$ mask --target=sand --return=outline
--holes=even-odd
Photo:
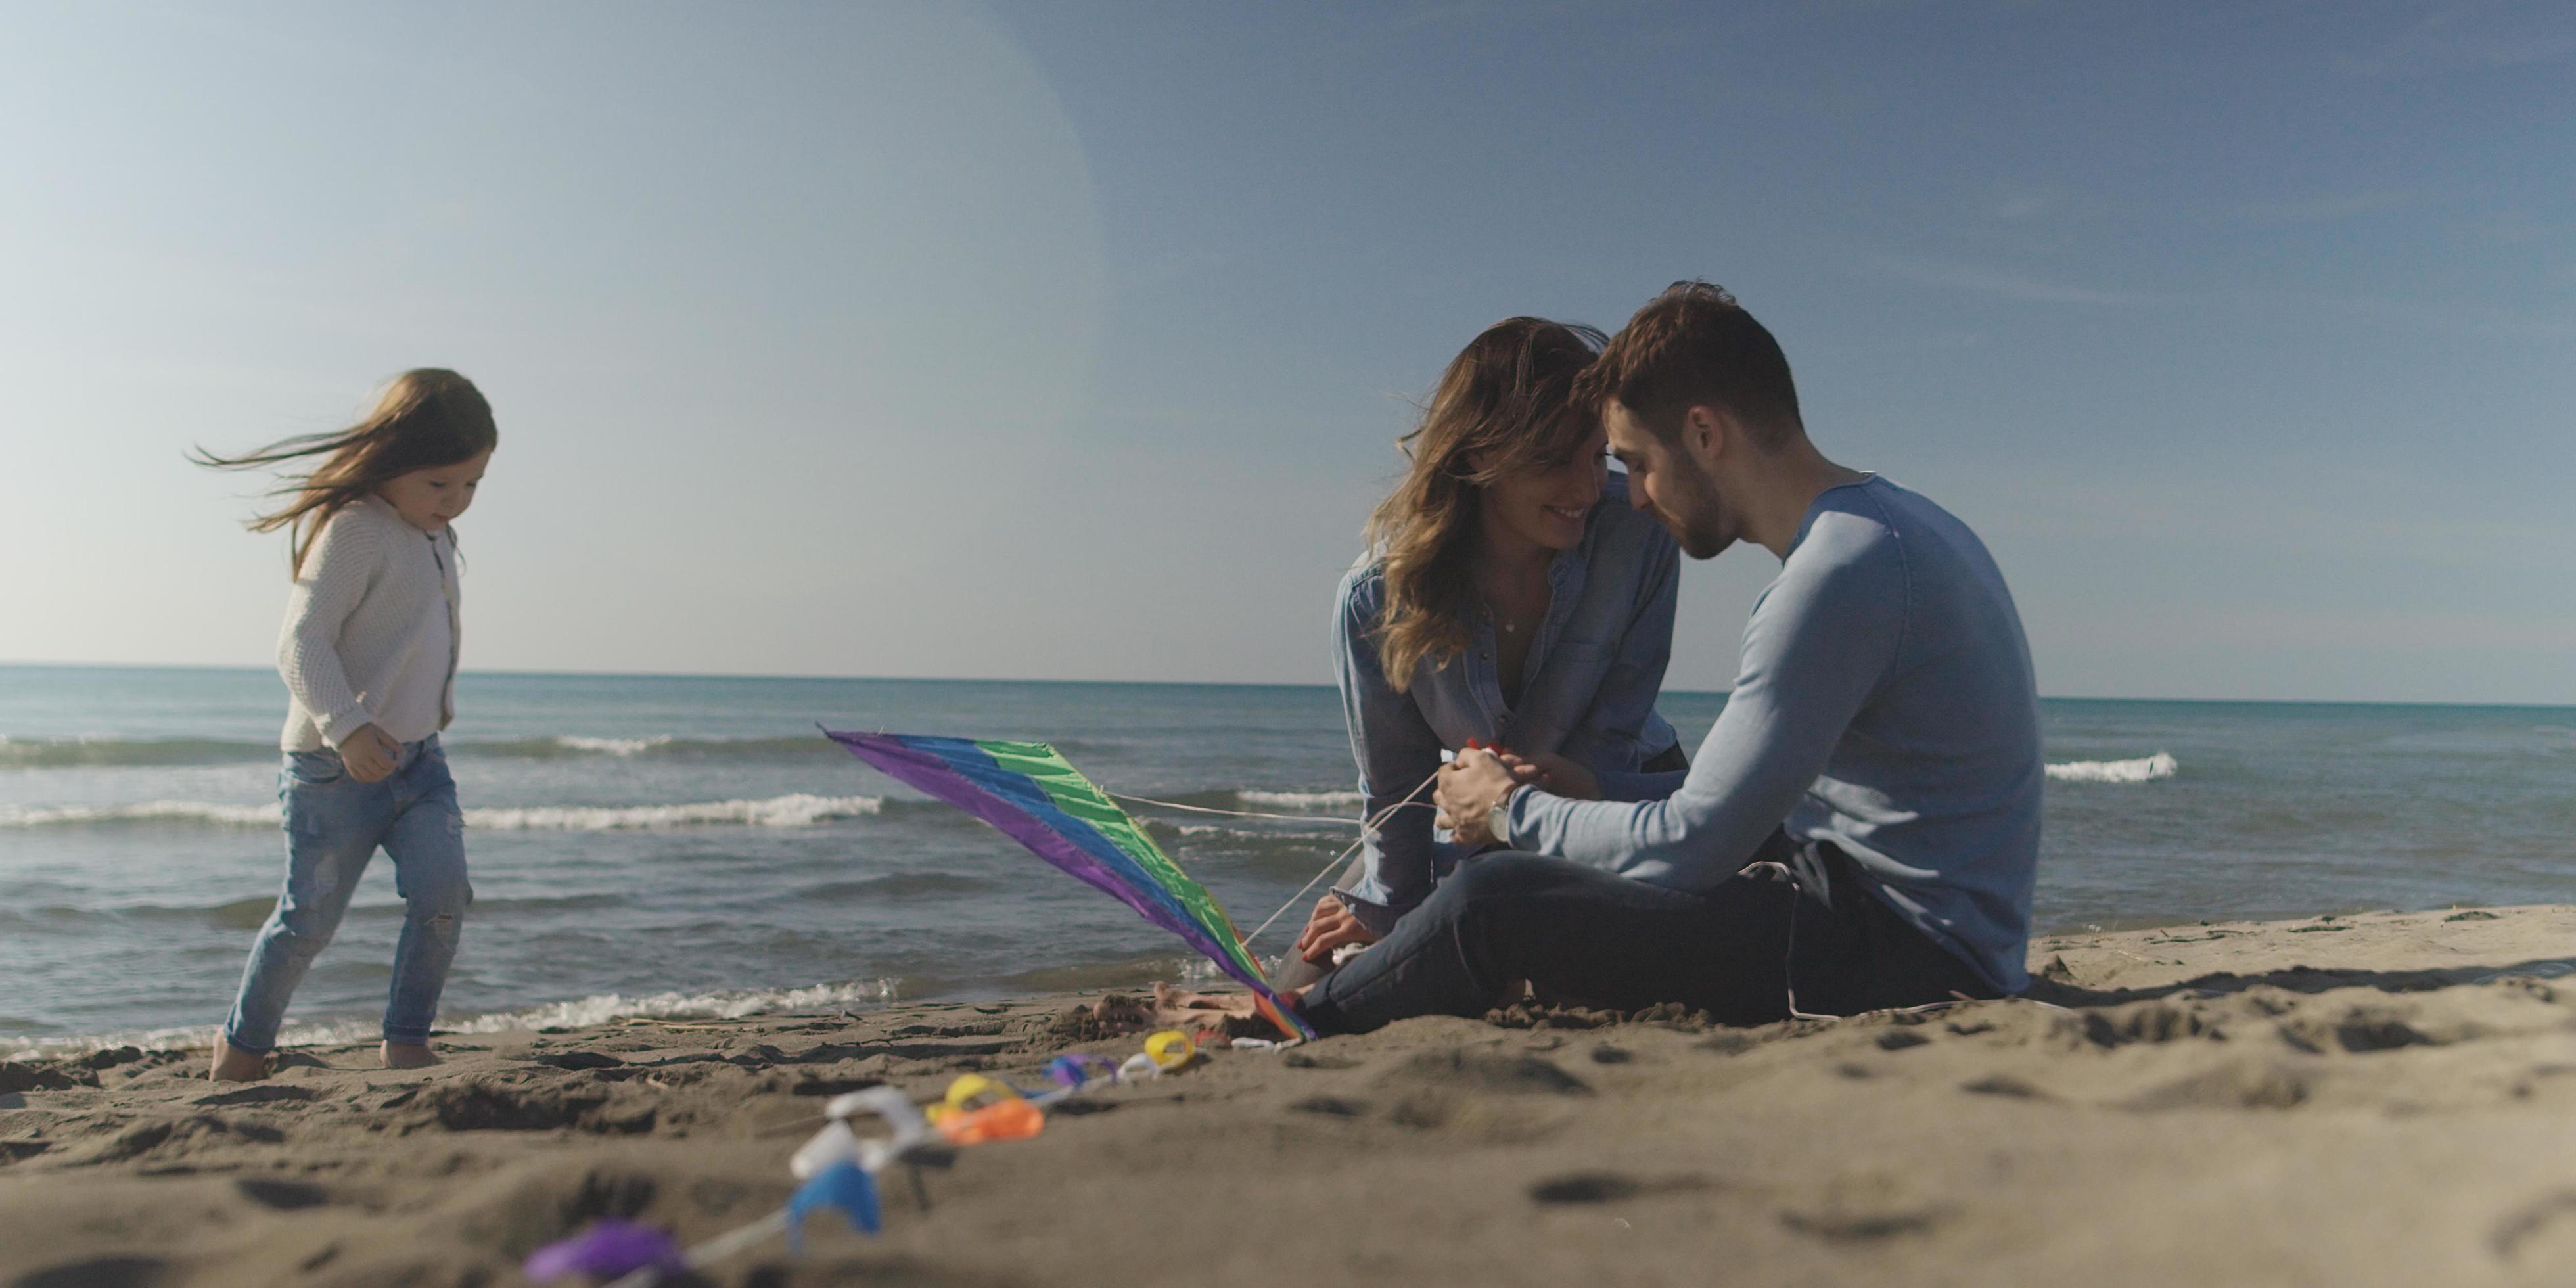
[[[2057,936],[2033,945],[2034,998],[1744,1030],[1567,1013],[1417,1021],[1282,1052],[1221,1051],[1170,1078],[1093,1095],[1034,1140],[978,1146],[888,1187],[884,1234],[868,1239],[818,1217],[801,1261],[773,1242],[711,1271],[724,1285],[1295,1284],[2547,1284],[2576,1282],[2576,978],[2576,907],[2530,907]],[[831,1093],[887,1081],[928,1100],[961,1070],[1025,1075],[1068,1047],[1125,1056],[1134,1037],[1078,1041],[1080,997],[909,1006],[867,1012],[453,1037],[435,1070],[384,1072],[365,1047],[300,1049],[268,1083],[218,1087],[198,1080],[203,1053],[101,1052],[85,1060],[0,1066],[0,1285],[515,1285],[520,1257],[603,1213],[637,1216],[699,1239],[772,1210],[791,1188],[785,1162]]]

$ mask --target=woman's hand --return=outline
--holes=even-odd
[[[1373,944],[1380,938],[1356,918],[1337,896],[1328,894],[1319,900],[1306,928],[1293,945],[1293,950],[1304,960],[1317,965],[1329,965],[1333,951],[1344,944]]]
[[[375,725],[371,723],[363,726],[343,742],[339,749],[342,760],[351,778],[363,783],[373,783],[383,780],[393,772],[401,751],[400,744]]]
[[[1580,763],[1554,753],[1539,753],[1526,757],[1505,751],[1499,758],[1517,782],[1534,786],[1553,795],[1578,800],[1596,800],[1601,797],[1597,776]]]

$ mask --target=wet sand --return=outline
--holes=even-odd
[[[710,1270],[723,1285],[1550,1283],[2546,1284],[2576,1281],[2576,907],[2536,907],[2213,925],[2048,938],[2034,944],[2032,998],[1729,1031],[1680,1017],[1511,1012],[1481,1020],[1429,1019],[1280,1052],[1221,1051],[1163,1080],[1094,1093],[1052,1115],[1040,1138],[963,1149],[946,1165],[888,1177],[884,1234],[870,1239],[817,1217],[802,1260],[772,1242]],[[773,1210],[793,1185],[785,1166],[830,1094],[885,1082],[928,1101],[965,1070],[1035,1081],[1046,1058],[1069,1049],[1128,1055],[1136,1037],[1097,1037],[1077,996],[447,1038],[436,1070],[384,1072],[370,1047],[302,1048],[267,1083],[206,1084],[203,1052],[103,1051],[79,1060],[0,1065],[0,1284],[23,1288],[129,1285],[509,1285],[525,1253],[604,1214],[636,1216],[698,1240]]]

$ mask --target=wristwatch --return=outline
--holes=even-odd
[[[1490,844],[1508,848],[1510,844],[1510,808],[1513,797],[1528,784],[1516,784],[1494,805],[1489,809],[1487,820]]]

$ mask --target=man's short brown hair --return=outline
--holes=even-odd
[[[1759,445],[1774,449],[1804,431],[1790,368],[1777,340],[1721,287],[1702,280],[1676,282],[1635,314],[1583,376],[1576,396],[1597,409],[1614,399],[1645,427],[1667,441],[1678,433],[1685,413],[1692,406],[1718,406],[1743,423]]]

